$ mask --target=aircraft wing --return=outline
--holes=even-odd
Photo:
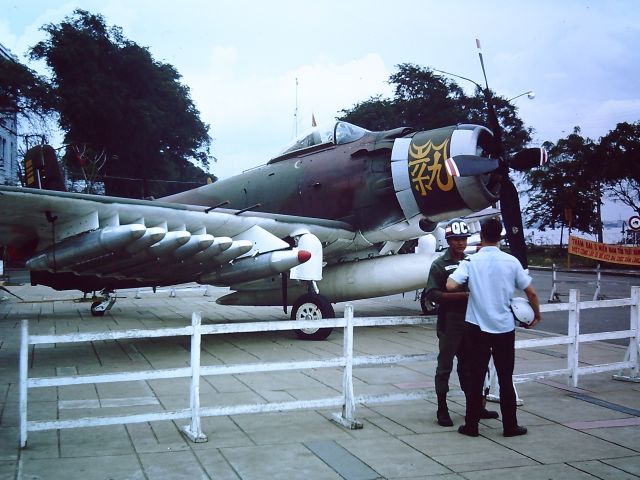
[[[194,281],[207,272],[216,271],[233,260],[248,257],[256,259],[270,252],[291,249],[292,245],[283,239],[306,232],[313,234],[325,245],[355,238],[355,233],[348,224],[329,220],[217,208],[209,209],[205,207],[16,187],[0,186],[0,244],[23,254],[30,269],[54,272],[70,272],[76,275],[96,275],[107,278],[134,279],[152,285]],[[235,271],[243,271],[244,275],[210,279],[209,283],[228,285],[239,278],[243,281],[253,278],[249,270],[257,268],[253,266],[236,267]],[[282,263],[282,258],[271,255],[263,264]],[[264,272],[256,270],[255,279]]]

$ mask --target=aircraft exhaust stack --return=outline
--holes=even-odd
[[[48,270],[55,271],[83,261],[92,259],[123,247],[141,238],[146,233],[146,227],[139,224],[131,224],[115,227],[109,227],[81,234],[64,240],[49,247],[26,262],[27,268],[31,270]]]
[[[311,258],[310,252],[303,250],[288,250],[284,251],[276,251],[242,259],[237,260],[232,264],[226,264],[217,271],[204,274],[200,276],[199,283],[217,285],[226,285],[248,281],[271,276],[288,270],[296,266],[305,262]]]

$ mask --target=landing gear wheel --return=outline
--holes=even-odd
[[[110,310],[116,300],[116,294],[114,290],[104,289],[100,292],[101,297],[94,294],[93,301],[90,309],[92,316],[103,317],[106,311]]]
[[[439,307],[438,304],[428,299],[426,295],[426,290],[422,290],[420,297],[420,304],[422,311],[424,315],[437,315]]]
[[[91,312],[92,316],[99,317],[103,317],[105,313],[105,310],[99,310],[95,309],[103,302],[98,301],[94,301],[91,305]]]
[[[324,318],[335,318],[335,313],[331,304],[325,297],[315,294],[305,294],[298,298],[293,307],[291,315],[291,320],[318,320]],[[332,332],[333,328],[308,328],[295,330],[296,334],[300,339],[309,340],[325,340]]]

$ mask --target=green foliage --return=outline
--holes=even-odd
[[[601,165],[602,177],[606,185],[606,190],[614,200],[630,207],[640,216],[640,122],[630,123],[620,123],[599,141],[597,162]]]
[[[106,194],[133,197],[160,196],[171,193],[177,189],[153,180],[168,178],[170,174],[182,175],[175,180],[193,180],[194,170],[189,168],[189,159],[204,167],[208,166],[209,128],[201,121],[186,86],[180,83],[180,75],[173,66],[155,61],[147,49],[125,38],[120,28],[107,26],[103,17],[78,9],[59,24],[49,24],[43,27],[48,37],[31,48],[31,58],[45,60],[52,73],[52,83],[57,99],[60,126],[65,132],[65,143],[72,145],[89,145],[94,151],[104,151],[108,159],[102,171]],[[205,176],[203,171],[195,177]],[[122,180],[126,178],[140,181]]]
[[[549,154],[549,162],[546,168],[530,170],[526,175],[529,185],[529,203],[524,212],[527,226],[536,226],[541,229],[562,227],[566,225],[584,232],[591,233],[598,231],[600,224],[598,209],[601,199],[600,177],[592,174],[592,166],[594,161],[596,146],[593,141],[580,135],[580,130],[577,126],[573,133],[553,144],[549,143],[545,144]]]
[[[0,112],[7,113],[14,113],[27,116],[32,115],[45,116],[51,112],[53,108],[52,92],[47,82],[27,67],[11,59],[0,57]]]
[[[348,109],[342,111],[342,120],[350,122],[375,131],[391,129],[400,126],[409,126],[421,130],[433,129],[460,123],[472,123],[488,125],[486,103],[483,91],[478,88],[472,96],[467,96],[457,83],[434,73],[431,69],[407,63],[396,66],[399,70],[390,77],[389,83],[395,86],[393,99],[384,99],[380,96],[375,96]],[[518,117],[516,108],[503,97],[492,95],[497,114],[504,133],[504,141],[507,151],[515,151],[524,147],[531,139],[531,129],[525,128],[522,120]]]
[[[588,233],[601,233],[600,205],[605,194],[632,208],[640,215],[640,122],[630,123],[621,123],[597,142],[581,136],[579,127],[575,127],[574,132],[554,145],[550,143],[546,145],[549,152],[550,164],[545,168],[528,172],[527,179],[530,185],[530,200],[525,212],[528,226],[537,225],[543,229],[547,227],[554,228],[568,223],[568,218],[565,219],[565,209],[571,209],[573,227]]]

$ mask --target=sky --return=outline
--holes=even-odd
[[[579,125],[582,135],[596,140],[623,122],[640,121],[640,2],[633,0],[442,1],[432,0],[268,0],[182,0],[176,3],[153,0],[0,0],[3,15],[0,19],[0,42],[29,67],[45,73],[45,67],[27,59],[28,49],[44,37],[41,25],[60,22],[78,7],[104,16],[107,24],[122,27],[125,37],[148,49],[156,60],[174,65],[180,73],[205,123],[209,124],[215,161],[210,171],[222,179],[267,162],[299,133],[311,126],[312,114],[319,123],[331,121],[342,111],[376,95],[391,96],[391,86],[386,82],[398,64],[409,63],[451,72],[484,83],[474,39],[480,39],[490,88],[508,99],[529,91],[536,92],[532,101],[525,95],[513,100],[525,125],[534,128],[533,146],[563,138]],[[629,218],[632,210],[608,203],[603,218],[613,220]],[[460,86],[471,93],[475,85],[459,79]]]

